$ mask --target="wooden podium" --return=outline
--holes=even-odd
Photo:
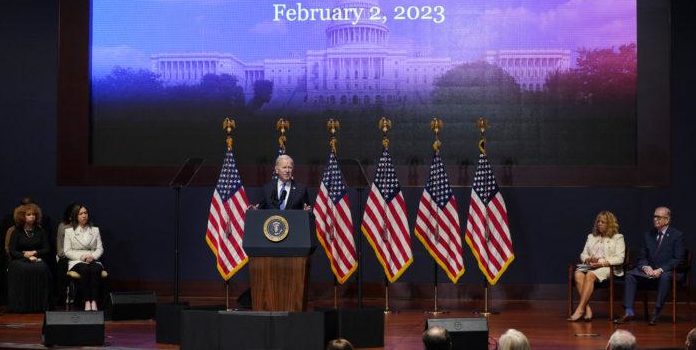
[[[310,236],[309,213],[302,210],[250,210],[246,212],[245,233],[243,246],[245,251],[250,258],[250,277],[252,304],[252,311],[282,311],[297,312],[306,311],[308,293],[309,269],[309,257],[314,249],[311,244]]]

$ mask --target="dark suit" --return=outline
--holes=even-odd
[[[296,209],[303,210],[305,204],[309,204],[308,194],[306,186],[305,186],[292,180],[290,182],[290,188],[285,209]],[[263,190],[263,197],[259,205],[259,209],[279,209],[280,202],[279,201],[278,187],[277,180],[272,180],[264,185]]]
[[[658,288],[657,300],[655,306],[655,311],[659,313],[665,301],[670,289],[673,268],[679,264],[684,257],[685,251],[683,233],[669,225],[658,248],[657,235],[657,230],[655,229],[645,233],[643,237],[642,247],[637,260],[637,266],[633,269],[627,272],[625,279],[625,284],[624,307],[632,309],[635,298],[636,291],[639,284],[657,284]],[[650,278],[641,270],[645,266],[649,266],[654,269],[662,269],[663,271],[659,278]]]
[[[307,187],[292,180],[291,179],[286,205],[284,209],[291,210],[291,209],[300,210],[304,209],[305,204],[309,205],[308,194]],[[278,191],[278,180],[272,180],[264,185],[263,190],[263,197],[259,204],[258,209],[280,209],[280,203]],[[247,288],[237,299],[238,306],[242,308],[251,308],[252,303],[251,296],[251,289]]]

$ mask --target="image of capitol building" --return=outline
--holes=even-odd
[[[326,48],[322,50],[307,50],[304,57],[278,58],[268,58],[256,63],[247,63],[228,53],[187,53],[157,54],[151,56],[151,68],[166,85],[197,84],[205,74],[228,74],[236,76],[248,99],[252,98],[254,83],[259,80],[268,80],[273,82],[272,98],[268,105],[272,107],[335,108],[350,108],[378,104],[428,103],[436,80],[454,66],[464,62],[455,62],[449,57],[428,57],[417,54],[409,54],[408,50],[389,45],[390,31],[387,25],[363,18],[355,26],[349,22],[332,22],[325,30]],[[508,50],[486,52],[485,61],[500,67],[513,76],[523,90],[542,90],[547,76],[552,72],[569,69],[570,52],[566,50]],[[337,7],[363,7],[368,14],[370,6],[378,6],[377,0],[345,0],[338,3]]]

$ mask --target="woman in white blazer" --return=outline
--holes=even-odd
[[[98,227],[92,226],[89,220],[89,216],[88,209],[83,205],[79,205],[74,207],[71,217],[71,226],[66,228],[63,247],[65,255],[68,259],[68,266],[69,270],[74,271],[80,274],[78,286],[79,290],[85,301],[85,311],[98,310],[96,300],[99,294],[101,279],[102,266],[98,259],[103,255],[103,247]]]
[[[622,264],[625,256],[625,245],[623,235],[618,232],[619,224],[614,214],[608,211],[602,211],[596,217],[592,232],[588,234],[586,242],[580,258],[584,265],[576,270],[574,276],[576,286],[580,295],[580,301],[572,316],[567,320],[574,322],[582,319],[589,322],[592,318],[592,312],[589,306],[589,301],[594,289],[595,281],[601,282],[608,278],[611,271],[610,266]],[[617,277],[623,275],[623,270],[615,267],[614,272]]]

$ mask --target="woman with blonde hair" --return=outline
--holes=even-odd
[[[608,211],[601,211],[596,217],[592,231],[588,236],[580,257],[583,264],[576,269],[574,276],[575,283],[580,297],[579,304],[568,321],[574,322],[579,320],[592,321],[592,311],[588,304],[594,289],[594,283],[606,280],[611,272],[610,266],[623,264],[625,254],[624,236],[618,232],[619,228],[618,220],[614,214]],[[623,276],[623,271],[619,266],[613,270],[616,276]]]
[[[526,336],[521,332],[515,329],[509,329],[501,335],[498,341],[498,350],[531,350],[530,344]]]

